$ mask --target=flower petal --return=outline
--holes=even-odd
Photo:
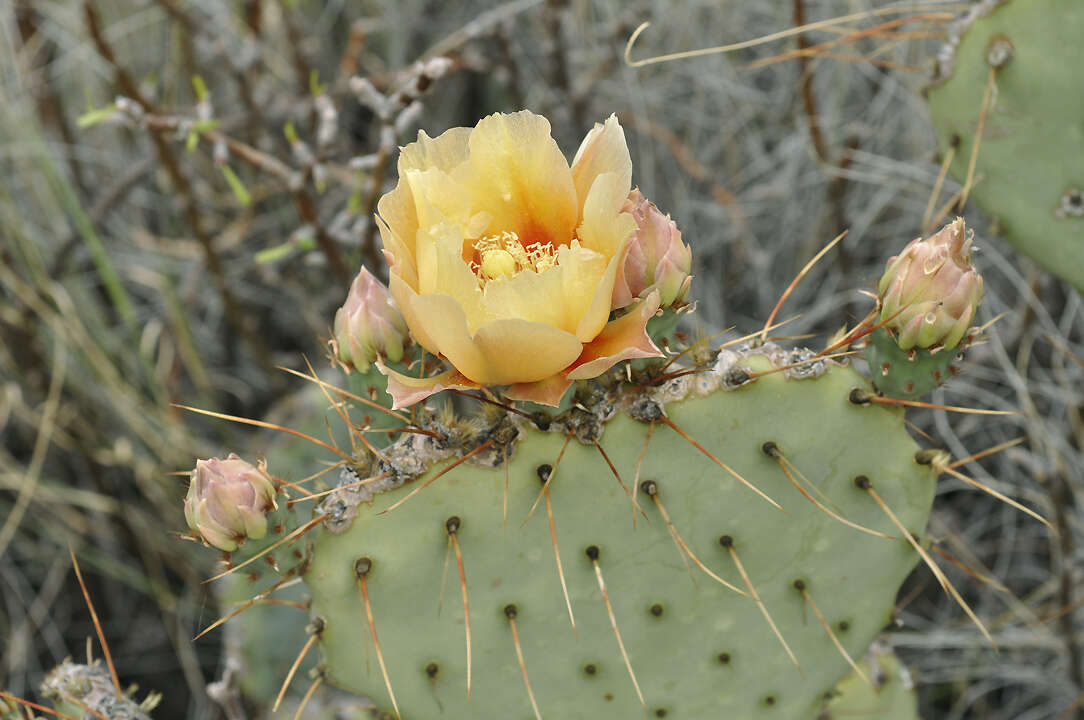
[[[564,395],[572,384],[566,375],[562,373],[533,383],[519,383],[511,386],[504,394],[507,399],[521,401],[527,401],[555,407],[559,405]]]
[[[566,245],[571,239],[577,222],[579,207],[570,169],[564,156],[550,134],[550,124],[545,118],[526,111],[511,114],[493,114],[481,120],[469,136],[469,183],[473,210],[489,212],[492,216],[491,228],[515,232],[524,245],[540,242]]]
[[[401,149],[397,167],[401,177],[405,170],[422,170],[434,168],[450,173],[467,160],[469,155],[469,140],[473,129],[466,127],[458,127],[446,130],[435,138],[431,138],[423,129],[419,131],[417,141],[409,144]]]
[[[575,239],[571,245],[559,247],[557,255],[557,265],[542,272],[523,271],[511,277],[497,278],[487,283],[484,292],[484,303],[487,313],[494,318],[520,318],[553,326],[577,335],[581,342],[591,340],[599,331],[609,312],[608,303],[601,322],[589,335],[581,334],[580,327],[591,308],[591,301],[600,285],[607,282],[607,258],[596,252],[582,248]]]
[[[636,229],[636,222],[632,215],[622,212],[629,191],[628,184],[616,173],[604,173],[596,178],[584,202],[583,218],[577,230],[577,235],[584,247],[611,257],[619,252],[622,246]]]
[[[618,179],[617,184],[624,188],[622,203],[629,192],[631,186],[632,164],[624,133],[615,115],[611,115],[604,123],[596,123],[585,138],[577,152],[572,165],[572,173],[577,195],[580,201],[580,221],[584,216],[585,201],[597,177],[605,173],[615,173]]]
[[[499,319],[482,326],[472,337],[462,307],[450,296],[437,294],[417,295],[411,300],[412,310],[424,334],[434,342],[431,350],[442,355],[465,376],[476,383],[500,385],[540,380],[554,374],[569,365],[581,353],[582,345],[573,334],[545,324],[519,319]]]
[[[639,358],[658,357],[663,355],[646,332],[647,322],[659,309],[659,294],[654,290],[649,296],[621,317],[608,323],[596,339],[585,345],[581,354],[567,375],[572,380],[596,378],[619,361]]]
[[[439,392],[449,389],[467,390],[480,387],[453,369],[428,378],[417,378],[405,375],[389,368],[377,360],[376,365],[379,371],[388,378],[387,391],[393,400],[392,409],[401,409],[415,404]]]

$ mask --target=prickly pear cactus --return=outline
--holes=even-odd
[[[875,643],[858,665],[863,675],[853,672],[839,684],[817,720],[844,720],[848,718],[876,718],[880,720],[919,720],[917,698],[912,680],[907,670],[890,650]]]
[[[626,718],[642,714],[640,694],[652,716],[676,718],[729,717],[810,717],[848,667],[795,583],[802,585],[849,653],[858,658],[890,617],[897,588],[917,557],[855,477],[866,476],[908,529],[921,533],[932,501],[935,477],[913,459],[917,448],[904,429],[900,412],[850,403],[851,389],[868,384],[850,368],[822,362],[741,382],[794,360],[771,345],[737,354],[723,350],[712,370],[635,393],[621,383],[550,422],[547,433],[504,415],[471,439],[476,448],[512,422],[519,436],[484,455],[480,465],[463,464],[437,478],[452,456],[471,452],[416,435],[389,449],[380,473],[397,473],[402,450],[435,463],[423,476],[374,497],[367,487],[332,493],[316,511],[332,515],[311,538],[305,581],[311,591],[319,645],[329,680],[374,698],[387,713],[395,710],[379,668],[382,659],[402,717],[531,717],[534,702],[541,717]],[[847,526],[803,496],[787,478],[801,472],[830,512],[892,538],[876,537]],[[638,511],[601,454],[596,439],[629,489],[638,480]],[[729,473],[662,420],[662,415],[735,472]],[[465,591],[470,606],[471,692],[468,696]],[[378,659],[366,609],[366,596],[382,655]],[[741,482],[737,474],[779,504],[780,510]],[[744,569],[763,606],[752,598],[737,563]],[[534,514],[527,517],[541,494],[543,477],[551,478]],[[796,663],[767,622],[769,614]],[[465,592],[456,567],[462,558]],[[507,520],[502,501],[507,474]]]
[[[1079,289],[1084,289],[1084,171],[1080,158],[1084,152],[1084,94],[1080,93],[1079,68],[1084,66],[1084,5],[1074,0],[988,0],[975,7],[956,28],[940,59],[940,78],[928,91],[927,98],[943,154],[956,150],[950,172],[962,184],[966,179],[984,95],[991,75],[994,82],[984,123],[971,195],[997,221],[1005,238],[1018,250]]]
[[[350,392],[310,375],[338,432],[323,418],[311,435],[282,427],[339,460],[311,457],[299,469],[270,457],[254,466],[239,457],[197,463],[186,504],[190,537],[226,552],[227,569],[213,579],[242,570],[254,592],[239,613],[302,579],[311,600],[293,605],[292,631],[306,635],[272,705],[278,709],[295,679],[307,676],[297,713],[327,684],[371,698],[374,718],[457,718],[811,718],[893,615],[896,591],[921,554],[947,592],[956,593],[920,544],[946,453],[921,452],[904,425],[905,400],[882,397],[891,381],[907,396],[927,391],[904,379],[919,351],[946,357],[968,339],[983,283],[970,263],[970,237],[960,218],[929,239],[916,239],[890,261],[871,315],[820,352],[779,347],[760,333],[714,349],[673,332],[675,320],[689,312],[689,252],[674,221],[630,189],[631,160],[616,116],[593,127],[569,166],[539,116],[522,111],[419,140],[402,151],[399,186],[378,203],[391,291],[364,273],[337,319],[331,354],[353,378]],[[874,384],[852,368],[848,350],[871,333],[884,332],[904,361],[867,353]],[[303,662],[314,647],[319,658],[314,668]]]

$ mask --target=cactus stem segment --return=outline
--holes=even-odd
[[[593,545],[586,548],[586,554],[592,564],[600,591],[606,607],[612,629],[614,633],[618,646],[641,706],[646,710],[646,704],[619,630],[603,577],[599,561],[599,548]]]
[[[728,535],[722,535],[719,540],[720,544],[726,549],[734,563],[747,587],[750,595],[764,616],[769,625],[800,674],[802,673],[801,665],[783,636],[756,590],[735,549],[732,536]]]
[[[868,534],[888,539],[895,539],[888,535],[871,529],[847,519],[826,506],[814,497],[803,487],[803,483],[811,488],[818,494],[824,497],[823,493],[803,475],[791,461],[785,457],[776,443],[770,441],[762,444],[762,451],[777,462],[780,469],[795,488],[808,500],[826,515],[847,526]],[[802,483],[797,480],[795,476],[801,479]]]
[[[518,614],[518,607],[514,604],[510,604],[504,607],[504,613],[508,621],[512,633],[514,646],[518,662],[524,682],[528,697],[537,720],[543,720],[537,704],[529,679],[523,655],[515,620]]]
[[[322,619],[317,616],[312,624],[310,636],[290,668],[277,696],[272,709],[273,713],[277,711],[294,676],[304,658],[318,639],[324,628],[324,623]]]
[[[810,608],[824,628],[826,632],[837,649],[856,673],[872,688],[874,687],[868,676],[861,669],[853,658],[842,645],[837,636],[814,601],[803,580],[795,581],[795,587],[801,594],[804,601]]]
[[[790,514],[778,504],[778,503],[735,471],[709,451],[702,445],[683,430],[667,417],[663,416],[658,418],[667,425],[717,465],[785,514]]]
[[[748,593],[723,579],[704,565],[702,561],[694,554],[681,537],[665,508],[659,496],[657,483],[652,480],[643,482],[644,492],[651,497],[660,513],[678,549],[679,554],[687,570],[689,567],[685,554],[704,572],[715,581],[744,597],[751,597]]]
[[[398,507],[441,477],[479,453],[485,450],[494,444],[495,439],[490,439],[483,443],[455,461],[424,482],[396,503],[379,513],[381,515],[389,513]]]
[[[368,576],[372,569],[373,562],[370,558],[362,556],[355,561],[354,568],[360,595],[366,614],[371,636],[384,683],[392,704],[396,717],[402,720],[402,718],[386,667],[376,629],[367,585]]]
[[[314,518],[304,525],[301,526],[282,538],[245,561],[203,581],[203,585],[212,582],[230,574],[268,554],[282,545],[292,541],[303,535],[317,525],[333,516],[329,513],[325,513]]]
[[[933,559],[911,533],[905,528],[896,515],[888,506],[873,487],[868,477],[861,475],[855,478],[856,486],[866,491],[886,515],[900,531],[928,566],[945,592],[955,600],[979,629],[996,652],[1000,650],[985,626],[955,588],[947,577]]]

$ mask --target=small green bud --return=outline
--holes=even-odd
[[[266,513],[277,508],[275,498],[276,490],[264,463],[254,466],[232,453],[224,460],[214,458],[199,461],[192,472],[191,481],[184,507],[187,525],[207,544],[230,553],[249,538],[259,539],[265,536],[267,531]]]
[[[405,344],[409,341],[408,330],[404,319],[386,287],[363,267],[353,282],[346,302],[336,313],[334,321],[334,337],[331,343],[334,356],[348,373],[353,368],[365,373],[378,357],[383,357],[392,362],[397,362],[402,359]]]
[[[878,289],[882,321],[888,331],[894,335],[901,349],[952,349],[958,345],[971,325],[982,296],[983,280],[971,263],[972,231],[966,229],[963,218],[958,218],[927,239],[918,238],[909,243],[899,255],[890,259]]]
[[[614,288],[612,307],[618,309],[629,305],[639,298],[646,298],[654,289],[660,292],[660,307],[667,308],[683,303],[690,286],[692,258],[691,249],[681,241],[681,234],[672,220],[642,195],[637,188],[628,195],[623,211],[630,214],[636,222],[637,228],[631,240],[624,264],[619,268]]]

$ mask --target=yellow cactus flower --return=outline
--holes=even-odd
[[[629,307],[623,316],[610,321],[614,284],[637,223],[624,209],[631,187],[631,161],[622,128],[614,116],[590,130],[570,166],[551,135],[546,118],[524,111],[486,116],[473,128],[454,128],[433,139],[421,131],[418,140],[401,149],[398,185],[378,202],[378,222],[390,271],[390,289],[415,340],[454,368],[433,378],[412,378],[383,367],[396,407],[405,407],[445,388],[508,385],[507,397],[556,405],[573,380],[596,377],[621,360],[660,355],[644,327],[659,306],[656,293]]]

